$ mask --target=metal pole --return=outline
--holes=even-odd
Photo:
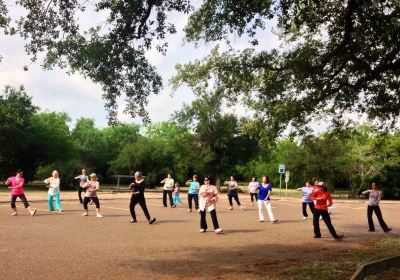
[[[282,181],[282,172],[280,175],[280,186],[279,199],[281,199],[281,189],[282,185],[281,187]]]
[[[288,182],[286,182],[286,198],[288,194],[288,192],[287,194],[288,190]]]
[[[117,179],[117,191],[119,191],[120,180],[120,176],[118,174]]]

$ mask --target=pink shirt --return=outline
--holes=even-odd
[[[24,182],[24,178],[20,177],[21,178],[14,177],[9,178],[11,179],[12,192],[11,190],[12,195],[22,195],[24,194],[24,190],[23,186]]]

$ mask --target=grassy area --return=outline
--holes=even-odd
[[[381,259],[398,255],[400,246],[400,239],[396,238],[383,238],[375,241],[370,248],[360,250],[350,251],[344,255],[337,256],[332,259],[312,262],[304,262],[303,264],[289,267],[282,272],[279,279],[306,280],[310,279],[326,280],[349,279],[353,275],[360,265]],[[398,269],[386,273],[385,280],[392,279],[399,279],[398,276]],[[382,275],[371,277],[367,279],[383,279]],[[398,277],[396,278],[389,278],[393,276]],[[272,278],[264,278],[268,280]]]

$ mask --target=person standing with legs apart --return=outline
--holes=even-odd
[[[228,194],[229,206],[230,204],[229,210],[233,210],[233,206],[232,199],[236,199],[235,200],[238,206],[240,206],[241,210],[244,210],[244,208],[241,204],[239,200],[238,193],[238,185],[233,176],[230,176],[230,180],[224,182],[224,185],[228,185]]]
[[[179,182],[177,182],[176,181],[174,190],[173,195],[173,208],[175,208],[178,202],[181,205],[183,205],[183,203],[181,199],[180,198],[180,189]]]
[[[100,190],[100,186],[95,173],[91,173],[93,174],[90,174],[90,180],[82,185],[82,189],[83,188],[86,190],[85,195],[83,202],[84,210],[86,211],[81,215],[84,216],[88,216],[88,204],[91,199],[95,204],[96,206],[96,217],[99,218],[103,218],[103,217],[100,213],[100,205],[99,200],[97,196],[97,192]]]
[[[200,233],[205,233],[207,229],[206,214],[206,210],[210,213],[212,220],[215,233],[220,234],[223,230],[219,226],[217,218],[216,209],[216,204],[218,200],[218,192],[217,188],[213,185],[211,185],[209,178],[204,178],[204,185],[200,186],[199,194],[200,220]]]
[[[197,175],[193,175],[193,180],[188,180],[186,183],[187,186],[189,186],[188,195],[188,208],[189,206],[188,212],[192,212],[192,200],[194,200],[195,206],[195,210],[198,211],[199,207],[199,203],[198,192],[199,194],[200,185],[198,181],[198,177]]]
[[[327,208],[333,204],[331,195],[328,192],[326,187],[323,182],[318,182],[319,191],[313,193],[311,199],[316,202],[313,217],[314,234],[314,238],[321,238],[321,234],[320,230],[319,221],[320,215],[322,218],[334,239],[338,241],[342,240],[343,235],[338,235],[335,230],[331,222],[331,219],[329,214]]]
[[[24,183],[25,181],[23,177],[23,171],[19,168],[16,172],[16,176],[8,178],[4,185],[6,185],[10,186],[7,188],[11,189],[11,208],[13,209],[13,213],[11,213],[11,216],[15,216],[17,215],[16,202],[16,198],[20,198],[20,199],[23,203],[25,208],[29,211],[30,215],[33,216],[36,214],[36,210],[31,208],[24,193]]]
[[[172,179],[172,177],[170,173],[168,173],[167,176],[168,177],[164,179],[159,183],[164,184],[163,191],[163,203],[164,207],[167,207],[167,195],[168,195],[170,203],[170,206],[173,207],[173,203],[172,194],[174,186],[174,179]]]
[[[364,195],[369,195],[368,205],[367,212],[368,221],[369,229],[370,232],[374,232],[375,230],[374,224],[372,216],[374,211],[378,219],[380,225],[384,232],[387,233],[391,231],[392,229],[388,227],[383,219],[381,211],[379,205],[382,195],[382,193],[378,188],[378,184],[374,182],[373,181],[371,188],[371,190],[368,190],[361,193]]]
[[[302,200],[302,206],[303,216],[303,220],[306,220],[308,217],[307,209],[307,205],[308,205],[312,213],[314,212],[314,203],[311,199],[311,197],[314,191],[314,188],[310,185],[309,181],[306,181],[306,183],[304,187],[296,189],[298,190],[296,191],[300,191],[303,193]]]
[[[48,199],[49,211],[54,211],[53,201],[53,197],[56,202],[56,209],[60,212],[62,212],[61,204],[60,199],[60,181],[59,174],[57,170],[52,171],[52,177],[50,177],[44,180],[44,183],[47,184],[48,189],[49,187],[48,194]]]
[[[79,180],[80,180],[78,190],[78,195],[80,203],[83,204],[83,200],[81,195],[83,191],[84,193],[85,191],[85,190],[82,186],[87,182],[89,181],[89,177],[86,174],[86,169],[82,169],[82,174],[75,177],[74,179]]]
[[[272,187],[269,176],[263,176],[262,179],[262,183],[260,183],[258,188],[259,190],[257,204],[258,202],[259,216],[259,221],[264,223],[263,206],[264,205],[267,210],[271,223],[274,224],[278,222],[278,219],[275,219],[272,210],[271,202],[271,198],[270,198],[272,190]]]
[[[252,205],[254,206],[254,201],[256,201],[257,203],[258,197],[258,188],[259,182],[258,184],[257,179],[256,177],[252,177],[252,181],[250,182],[248,186],[248,190],[250,195]]]
[[[144,195],[145,187],[145,182],[141,172],[137,171],[136,171],[134,176],[135,176],[134,182],[129,185],[129,189],[133,191],[132,192],[130,204],[130,211],[132,218],[131,223],[137,223],[135,208],[136,204],[139,204],[143,211],[149,223],[149,224],[153,224],[156,220],[156,218],[151,218],[149,212],[147,208],[145,199]]]

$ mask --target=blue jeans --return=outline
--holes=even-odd
[[[174,194],[173,199],[173,203],[174,205],[178,203],[179,201],[179,204],[183,205],[183,203],[180,198],[179,195],[180,194]]]
[[[54,195],[48,195],[48,199],[49,209],[50,211],[54,211],[53,201],[53,197],[56,202],[56,206],[57,210],[62,210],[61,205],[60,199],[60,195],[58,194]]]

